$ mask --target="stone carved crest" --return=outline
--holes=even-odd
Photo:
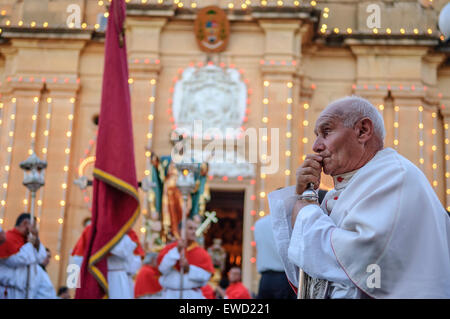
[[[241,79],[240,73],[235,68],[228,68],[224,69],[214,65],[207,65],[200,68],[190,67],[184,70],[181,78],[175,85],[173,99],[173,115],[177,131],[182,133],[186,136],[201,139],[203,145],[212,139],[237,139],[242,133],[242,127],[246,111],[247,91],[246,85]],[[220,162],[217,158],[219,154],[215,154],[216,158],[210,159],[210,174],[220,176],[254,176],[254,167],[241,158],[237,163]],[[240,158],[239,152],[232,150],[233,154],[220,154],[224,158]]]

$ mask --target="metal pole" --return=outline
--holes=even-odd
[[[183,199],[182,218],[181,239],[184,243],[186,240],[186,226],[187,212],[188,196],[187,194],[183,194]],[[183,283],[184,277],[184,269],[181,269],[181,262],[180,264],[180,299],[183,299],[183,295],[184,281]],[[185,256],[185,248],[183,248],[183,249],[180,253],[180,260],[184,258]]]

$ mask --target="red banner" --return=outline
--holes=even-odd
[[[108,298],[107,257],[110,250],[116,245],[132,226],[139,214],[138,186],[135,165],[130,98],[128,82],[128,74],[127,57],[124,32],[124,23],[126,15],[126,9],[124,0],[113,0],[110,5],[105,44],[105,57],[102,92],[93,186],[92,230],[88,245],[84,254],[80,285],[76,292],[76,298],[82,299],[101,298]]]

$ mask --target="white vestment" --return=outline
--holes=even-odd
[[[47,256],[46,248],[40,242],[39,250],[36,250],[32,243],[25,243],[17,253],[7,258],[0,259],[0,299],[22,299],[26,298],[27,276],[29,272],[29,296],[30,300],[36,293],[36,290],[39,284],[40,277],[38,268],[40,268],[39,264],[43,262]]]
[[[35,269],[37,269],[37,279],[38,283],[35,292],[34,290],[34,294],[31,299],[57,299],[57,296],[53,285],[50,279],[48,273],[41,267],[39,266]]]
[[[296,200],[295,185],[270,193],[268,197],[275,236],[287,275],[292,284],[298,285],[298,266],[312,277],[331,281],[331,298],[359,298],[364,294],[376,298],[450,298],[450,219],[423,173],[408,160],[392,149],[388,148],[377,153],[374,158],[354,174],[333,205],[330,216],[326,212],[327,199],[333,196],[333,191],[325,197],[321,208],[316,205],[308,205],[299,212],[293,230],[291,224],[292,209]]]
[[[159,270],[162,274],[159,279],[160,284],[163,288],[162,299],[180,299],[180,294],[181,274],[174,266],[180,258],[180,254],[176,246],[175,246],[165,254],[159,266]],[[206,285],[212,274],[201,268],[194,265],[189,265],[189,272],[183,275],[183,299],[205,299],[200,288]]]
[[[109,299],[134,299],[134,284],[132,279],[129,275],[135,270],[137,263],[135,259],[134,251],[137,246],[128,235],[124,235],[120,241],[110,250],[110,254],[107,258],[107,262],[108,272],[107,276],[109,292]],[[70,263],[78,265],[81,268],[83,261],[83,257],[79,256],[71,256]],[[78,278],[78,284],[80,279]]]

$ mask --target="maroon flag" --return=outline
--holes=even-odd
[[[105,45],[105,57],[102,92],[101,109],[100,113],[93,186],[92,231],[84,256],[81,271],[80,287],[76,292],[76,298],[84,299],[91,298],[108,298],[107,257],[111,249],[116,245],[132,226],[139,214],[139,204],[135,164],[128,74],[127,58],[124,31],[124,23],[126,15],[126,9],[124,0],[113,0],[110,6]]]

